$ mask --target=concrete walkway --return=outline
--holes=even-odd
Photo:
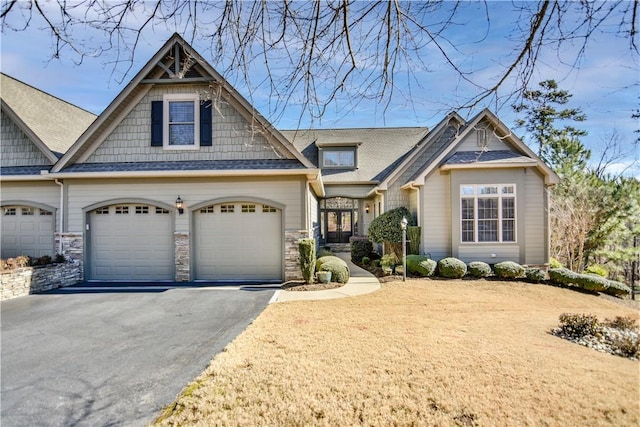
[[[340,298],[361,295],[373,292],[380,289],[380,283],[374,275],[358,266],[353,263],[350,258],[350,253],[336,253],[335,255],[344,260],[350,268],[350,279],[343,287],[326,290],[312,291],[293,291],[277,290],[270,302],[302,301],[303,300],[324,300]]]

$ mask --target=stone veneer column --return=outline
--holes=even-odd
[[[296,231],[285,231],[285,281],[297,279],[302,279],[302,274],[299,262],[299,253],[298,240],[309,237],[309,232],[306,230],[298,230]]]
[[[186,282],[190,281],[190,250],[189,233],[174,233],[175,249],[175,282]]]
[[[84,246],[83,233],[56,233],[55,237],[56,253],[60,247],[60,242],[62,242],[62,255],[68,260],[78,265],[80,272],[80,280],[84,280],[84,270],[83,266],[84,256]]]

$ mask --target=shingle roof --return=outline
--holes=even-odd
[[[74,164],[62,170],[62,172],[120,172],[143,171],[186,171],[209,170],[246,170],[263,169],[267,170],[290,169],[303,169],[306,167],[297,160],[293,159],[260,159],[256,160],[215,160],[193,161],[176,161],[142,162],[100,163],[80,163]]]
[[[414,148],[428,132],[428,127],[402,127],[400,128],[361,128],[339,129],[314,129],[305,131],[285,130],[280,132],[293,143],[314,165],[318,166],[318,150],[314,142],[329,144],[352,143],[359,143],[357,154],[357,170],[322,170],[324,183],[339,182],[375,182],[383,180],[402,160],[406,154]]]
[[[40,175],[41,170],[49,170],[52,165],[38,165],[34,166],[18,166],[4,167],[0,167],[0,176],[19,175]]]
[[[499,150],[495,151],[488,151],[484,152],[480,151],[471,151],[457,152],[447,159],[444,164],[449,165],[472,164],[489,163],[493,164],[508,163],[529,163],[533,161],[533,159],[515,152],[507,150]]]
[[[0,97],[20,118],[51,151],[57,154],[63,154],[87,128],[96,119],[95,115],[71,104],[24,83],[7,75],[0,73]]]

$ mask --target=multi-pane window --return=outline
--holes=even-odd
[[[138,214],[149,214],[149,206],[136,206],[135,209],[135,213]]]
[[[129,207],[127,206],[116,206],[115,209],[115,214],[128,214],[129,212]]]
[[[274,207],[273,207],[266,205],[262,205],[262,212],[265,213],[273,213],[277,212],[277,209]]]
[[[199,147],[199,99],[197,94],[166,94],[164,97],[164,144],[165,148],[187,149]]]
[[[158,214],[169,214],[169,210],[164,208],[159,207],[155,207],[155,213]]]
[[[351,168],[355,167],[355,148],[350,148],[346,149],[322,149],[322,167],[327,168]]]
[[[204,207],[200,209],[200,213],[214,213],[214,207],[213,205],[209,205],[211,206]]]
[[[109,214],[109,207],[103,207],[95,210],[95,213],[99,215],[104,215]]]
[[[235,205],[231,204],[232,205],[227,204],[223,204],[222,206],[221,204],[221,213],[233,213],[235,209]]]
[[[48,211],[43,209],[39,209],[39,214],[42,216],[51,216],[54,214],[50,211]]]
[[[516,205],[515,200],[517,187],[513,184],[499,185],[464,185],[460,186],[461,208],[461,242],[516,242]]]
[[[255,212],[255,204],[243,204],[241,208],[242,212],[245,213],[251,213]]]
[[[4,208],[4,215],[7,216],[16,216],[16,208]]]

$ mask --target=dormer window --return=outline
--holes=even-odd
[[[320,167],[324,169],[357,169],[357,144],[340,145],[332,144],[317,144],[319,151]]]
[[[191,148],[195,149],[199,148],[199,126],[195,125],[199,122],[199,98],[197,94],[164,94],[164,138],[163,145],[165,149],[184,149]]]

